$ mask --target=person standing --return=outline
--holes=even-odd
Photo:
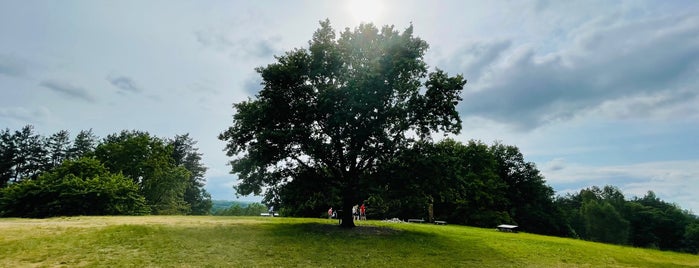
[[[331,219],[332,219],[333,211],[332,207],[330,207],[328,211],[328,218]]]
[[[355,220],[359,220],[359,216],[358,205],[354,205],[352,208],[352,213],[354,221]]]
[[[360,220],[366,220],[366,207],[363,202],[360,208]]]

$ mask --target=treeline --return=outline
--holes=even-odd
[[[358,194],[368,207],[367,216],[375,218],[422,218],[426,220],[442,220],[456,224],[489,227],[504,223],[517,223],[530,232],[557,235],[565,232],[559,229],[563,224],[556,222],[558,212],[554,204],[554,192],[532,162],[526,162],[517,147],[504,145],[499,143],[489,146],[481,142],[471,141],[465,144],[448,139],[437,143],[423,142],[399,152],[394,157],[378,166],[368,181],[372,185],[362,185]],[[328,183],[319,172],[300,174],[304,179],[294,180],[268,191],[265,202],[279,205],[284,215],[319,216],[331,205],[340,203],[340,194],[338,186]]]
[[[606,186],[602,188],[593,187],[582,190],[578,193],[565,195],[556,199],[556,205],[563,214],[563,219],[569,229],[569,236],[595,241],[610,243],[684,252],[697,253],[699,249],[699,220],[696,216],[674,204],[665,202],[656,197],[652,190],[642,197],[637,197],[627,200],[619,189],[613,186]]]
[[[380,164],[367,181],[372,185],[362,185],[358,194],[368,207],[367,215],[371,218],[421,218],[429,221],[442,220],[457,224],[485,227],[506,223],[519,225],[523,231],[534,233],[567,237],[574,237],[588,240],[697,253],[699,220],[693,215],[675,205],[665,203],[652,195],[626,201],[620,191],[612,187],[586,189],[577,194],[557,197],[534,163],[527,162],[517,147],[498,143],[489,145],[476,141],[471,141],[466,144],[448,139],[437,143],[422,142],[400,151],[392,158]],[[279,206],[283,215],[314,217],[323,216],[328,207],[340,204],[341,188],[325,179],[321,173],[312,171],[298,173],[303,179],[289,181],[268,191],[264,203]]]
[[[212,215],[219,216],[260,216],[260,214],[268,212],[268,208],[264,205],[259,203],[246,203],[234,202],[229,206],[224,208],[212,209]]]
[[[188,134],[178,135],[170,139],[160,138],[141,131],[125,131],[109,135],[101,140],[89,130],[80,131],[72,140],[68,131],[60,131],[47,137],[35,133],[33,126],[29,125],[17,131],[7,129],[0,131],[0,217],[43,217],[81,215],[128,215],[151,214],[208,214],[211,207],[211,198],[204,188],[206,167],[202,164],[196,143]]]

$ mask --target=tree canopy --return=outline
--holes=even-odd
[[[204,189],[204,177],[206,169],[201,162],[201,155],[195,146],[196,142],[188,134],[178,135],[173,139],[163,139],[142,131],[124,131],[110,135],[100,141],[91,131],[81,131],[71,143],[69,132],[63,130],[47,137],[35,133],[32,125],[13,132],[8,129],[0,131],[0,200],[0,216],[3,210],[8,215],[28,217],[42,217],[48,215],[68,215],[125,214],[141,213],[140,209],[102,209],[111,206],[123,207],[119,198],[108,198],[110,194],[124,194],[123,198],[138,200],[127,190],[111,191],[115,188],[132,189],[120,179],[125,179],[135,186],[136,194],[144,201],[149,213],[162,214],[209,214],[211,206],[211,197]],[[77,208],[75,203],[81,201],[81,194],[85,204],[85,209]],[[92,198],[91,194],[96,194],[99,198]],[[98,172],[97,167],[105,170]],[[52,208],[47,205],[66,209]],[[68,167],[71,172],[64,172]]]
[[[122,175],[109,172],[98,160],[90,158],[82,158],[63,162],[53,170],[42,174],[36,179],[10,185],[7,189],[0,189],[0,216],[19,217],[41,217],[87,215],[134,215],[147,214],[149,211],[144,198],[139,192],[138,186],[130,179]]]
[[[187,135],[176,136],[174,140],[167,140],[152,136],[148,132],[134,131],[123,131],[119,133],[107,136],[102,143],[97,146],[94,153],[97,159],[102,161],[112,172],[120,172],[138,184],[153,214],[206,214],[211,207],[210,196],[203,189],[203,178],[206,168],[200,163],[201,157],[194,146],[195,142]]]
[[[218,136],[227,143],[226,149],[228,156],[236,158],[231,161],[232,172],[239,175],[240,182],[236,189],[239,194],[260,194],[265,186],[275,186],[303,178],[294,174],[315,172],[341,189],[343,211],[349,211],[354,203],[360,202],[356,193],[361,182],[367,180],[375,167],[395,155],[397,150],[418,139],[428,139],[433,132],[458,133],[462,126],[456,107],[460,99],[459,95],[466,81],[461,75],[451,76],[440,70],[429,72],[423,57],[429,44],[414,35],[412,25],[400,33],[390,25],[379,29],[372,24],[362,24],[354,29],[346,28],[338,37],[327,20],[322,22],[310,41],[308,48],[298,48],[276,57],[276,62],[256,69],[262,78],[261,89],[253,99],[234,104],[233,125]],[[349,213],[345,213],[343,226],[355,226]]]
[[[676,205],[665,202],[656,197],[655,193],[650,191],[643,197],[637,197],[627,200],[618,188],[611,186],[600,188],[596,186],[584,189],[579,192],[557,198],[556,205],[563,213],[563,221],[569,224],[570,230],[570,236],[596,241],[634,246],[695,253],[699,253],[699,229],[699,218],[688,211],[683,210]]]

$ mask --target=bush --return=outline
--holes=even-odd
[[[143,196],[139,194],[138,186],[130,179],[120,174],[111,173],[97,160],[89,158],[83,158],[73,161],[66,161],[60,166],[34,180],[29,180],[21,182],[0,190],[0,216],[7,217],[26,217],[41,218],[57,216],[92,215],[138,215],[147,214],[149,210]]]

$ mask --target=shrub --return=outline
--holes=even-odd
[[[35,180],[29,180],[14,184],[0,191],[0,216],[9,217],[26,217],[41,218],[57,216],[92,215],[145,215],[148,211],[144,197],[139,194],[138,187],[132,180],[120,174],[111,173],[97,160],[89,158],[82,158],[74,161],[66,161],[60,166],[51,171],[40,176]]]

